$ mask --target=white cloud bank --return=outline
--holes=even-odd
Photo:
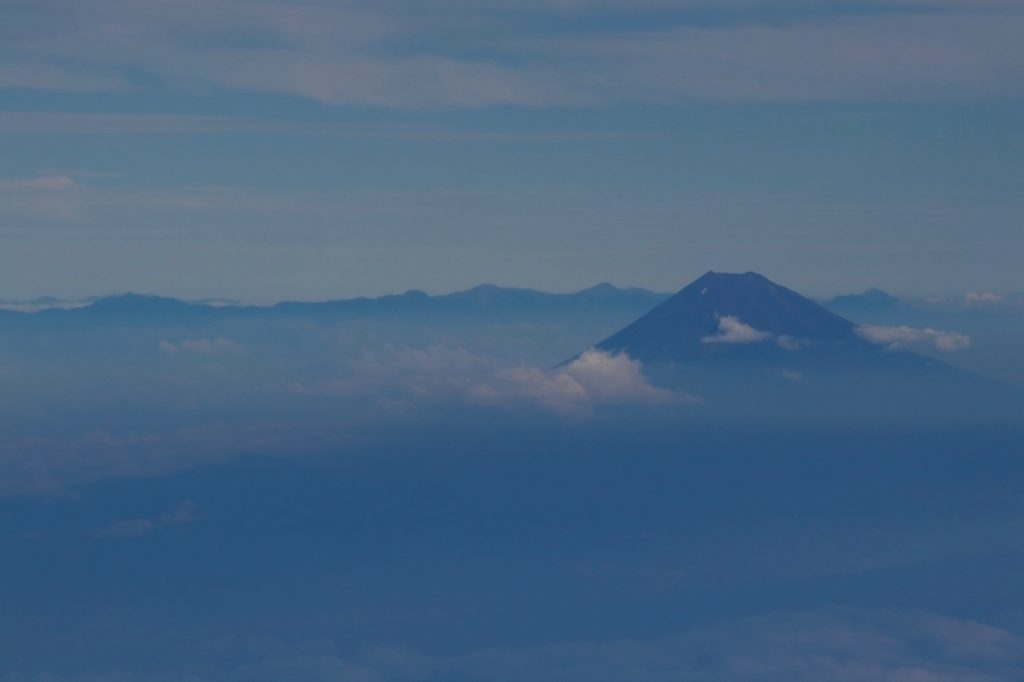
[[[773,340],[782,348],[789,351],[797,351],[804,347],[808,341],[785,335],[776,335],[772,333],[758,330],[751,326],[744,323],[736,316],[719,316],[719,324],[717,334],[701,338],[701,342],[707,344],[735,344],[740,345],[758,343]]]
[[[315,384],[293,382],[292,389],[299,394],[355,398],[362,397],[363,402],[384,401],[392,408],[419,405],[427,400],[432,406],[451,402],[507,408],[538,408],[564,416],[585,417],[601,406],[633,404],[664,404],[674,401],[697,402],[695,397],[652,386],[644,375],[641,363],[625,354],[610,354],[596,350],[588,350],[566,365],[552,369],[529,366],[504,366],[460,349],[434,347],[425,349],[382,350],[380,354],[357,358],[351,372],[344,376]]]
[[[991,305],[1000,303],[1004,300],[1002,296],[991,292],[970,292],[964,295],[964,302],[969,305]]]
[[[861,326],[856,329],[857,333],[867,341],[894,349],[902,348],[911,345],[927,345],[941,351],[952,352],[964,350],[970,347],[971,343],[970,337],[960,333],[937,330],[930,328],[914,328],[906,326]]]
[[[523,367],[507,369],[472,387],[468,393],[473,397],[489,403],[514,403],[531,402],[564,415],[586,416],[595,406],[632,403],[651,404],[664,404],[676,398],[691,402],[696,399],[691,396],[681,396],[651,385],[643,374],[641,363],[625,354],[610,354],[595,350],[588,350],[564,367],[552,370]]]
[[[703,338],[701,342],[711,344],[715,343],[736,344],[745,344],[761,342],[772,337],[771,333],[760,331],[740,321],[736,316],[720,316],[719,321],[719,328],[717,334]]]

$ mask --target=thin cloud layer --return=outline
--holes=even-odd
[[[954,352],[968,349],[971,344],[971,338],[961,333],[942,331],[930,328],[915,328],[907,326],[861,326],[856,329],[857,333],[867,341],[894,349],[902,348],[915,345],[925,345],[941,351]]]
[[[239,666],[203,666],[201,671],[181,677],[172,673],[144,673],[138,676],[123,671],[79,677],[6,675],[0,682],[168,682],[187,679],[193,682],[231,682],[293,679],[314,682],[425,682],[438,679],[480,682],[672,682],[683,679],[698,682],[818,682],[825,680],[888,682],[1017,682],[1024,674],[1024,640],[1016,633],[974,621],[925,612],[837,609],[775,613],[729,621],[665,639],[565,643],[519,648],[494,648],[453,656],[426,656],[399,649],[383,648],[347,656],[321,644],[313,651],[288,653],[283,642],[271,653]]]
[[[97,529],[92,532],[92,536],[98,538],[125,537],[136,537],[150,534],[164,527],[197,522],[201,517],[198,507],[192,500],[184,500],[171,510],[154,518],[139,518],[120,521],[106,527]]]
[[[207,2],[40,0],[9,16],[0,57],[0,87],[69,91],[127,89],[140,73],[174,90],[196,86],[291,95],[337,105],[372,105],[399,108],[436,107],[535,106],[695,98],[836,100],[1021,94],[1022,70],[1018,40],[1024,17],[1014,3],[860,2],[829,10],[829,3],[789,3],[595,2],[471,3],[449,0],[431,6],[429,14],[419,5],[406,2],[325,4],[318,2],[211,0]]]
[[[0,181],[0,190],[9,191],[57,191],[71,189],[78,186],[74,179],[67,175],[45,175],[37,177],[12,179]]]
[[[85,426],[54,429],[50,420],[42,430],[27,426],[0,439],[0,496],[53,493],[71,485],[112,477],[142,477],[167,474],[246,453],[286,454],[343,449],[368,433],[386,433],[413,423],[445,424],[449,420],[461,421],[468,409],[498,420],[513,418],[528,423],[568,420],[574,422],[632,406],[683,406],[700,401],[696,397],[655,387],[644,377],[640,363],[625,356],[588,351],[566,366],[553,369],[504,363],[457,348],[441,346],[362,349],[332,368],[259,365],[259,349],[217,336],[161,342],[149,354],[166,356],[164,374],[151,367],[137,377],[132,373],[119,378],[109,371],[102,376],[108,392],[121,381],[124,385],[115,395],[96,396],[87,406],[71,401],[59,408],[70,417],[86,411]],[[87,381],[92,391],[96,380]]]

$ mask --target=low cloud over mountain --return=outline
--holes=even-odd
[[[970,347],[971,341],[968,336],[954,332],[948,332],[927,328],[922,329],[904,326],[894,327],[868,326],[861,326],[857,328],[857,333],[868,341],[893,349],[899,349],[920,344],[931,346],[940,351],[960,351]]]

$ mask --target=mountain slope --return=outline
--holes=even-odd
[[[744,412],[761,417],[789,415],[848,418],[855,415],[892,416],[933,420],[937,417],[986,419],[1015,410],[1022,404],[1020,394],[981,376],[916,353],[870,342],[862,336],[857,325],[811,300],[756,273],[735,274],[709,272],[595,347],[608,353],[624,353],[643,363],[645,374],[658,385],[686,390],[703,398],[707,404],[725,407],[731,416]]]
[[[756,273],[735,274],[708,272],[620,331],[598,344],[597,348],[610,352],[624,352],[645,362],[692,362],[718,357],[783,357],[801,350],[817,355],[823,352],[863,353],[877,350],[856,334],[856,325],[789,289],[779,285]]]

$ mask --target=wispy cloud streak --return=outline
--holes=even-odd
[[[847,100],[1020,95],[1024,78],[1019,42],[1024,14],[1012,3],[916,2],[860,2],[831,12],[826,3],[722,3],[654,2],[627,5],[617,2],[469,3],[449,0],[433,6],[429,17],[417,6],[406,2],[333,4],[310,2],[212,0],[204,3],[156,0],[87,2],[42,0],[26,13],[14,15],[0,59],[0,87],[63,90],[128,88],[131,74],[141,73],[171,88],[199,86],[290,95],[337,105],[366,104],[393,108],[580,105],[604,102],[690,98]],[[60,16],[70,8],[76,22],[41,22],[39,16]]]
[[[916,344],[927,345],[941,351],[956,351],[965,350],[972,344],[969,336],[955,332],[942,331],[930,328],[916,328],[905,326],[860,326],[856,331],[863,338],[871,342],[894,349]]]

